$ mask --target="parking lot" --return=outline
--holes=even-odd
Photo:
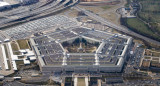
[[[144,48],[140,48],[136,46],[133,47],[135,48],[133,52],[135,52],[131,55],[130,56],[128,63],[127,61],[127,66],[125,70],[125,73],[130,73],[135,72],[139,69],[140,69],[141,58],[143,58],[143,56]]]
[[[13,39],[24,39],[29,37],[33,34],[39,32],[48,30],[52,29],[54,30],[60,27],[64,29],[78,25],[77,24],[77,22],[66,17],[61,15],[56,15],[58,16],[53,16],[37,20],[27,23],[11,28],[6,29],[4,32],[8,34],[6,35],[8,35]]]

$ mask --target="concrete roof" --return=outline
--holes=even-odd
[[[31,43],[35,48],[36,49],[35,52],[40,54],[36,56],[40,57],[38,59],[44,63],[42,64],[49,65],[59,66],[66,65],[88,65],[98,65],[103,66],[112,65],[117,66],[121,65],[121,61],[122,63],[124,59],[122,59],[124,56],[128,48],[128,46],[131,42],[132,38],[124,36],[118,35],[115,36],[115,34],[111,33],[104,32],[96,30],[86,29],[88,28],[79,27],[81,28],[74,28],[70,30],[62,30],[58,32],[51,32],[51,33],[40,36],[37,36],[33,38]],[[91,53],[71,53],[67,52],[65,55],[62,53],[66,52],[61,48],[64,47],[59,45],[62,43],[65,39],[65,41],[69,41],[71,42],[77,38],[78,35],[78,38],[84,38],[90,41],[89,38],[97,42],[97,39],[100,44],[96,52],[92,53],[94,55],[90,55]],[[56,40],[62,40],[58,42],[60,43],[56,43]],[[39,59],[42,58],[44,59]],[[75,34],[76,33],[78,34]],[[86,37],[88,38],[85,38]],[[73,38],[75,39],[72,39]],[[72,55],[73,54],[75,55]]]
[[[8,5],[10,5],[10,4],[6,2],[0,1],[0,7]]]

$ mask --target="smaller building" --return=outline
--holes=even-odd
[[[26,59],[23,59],[25,65],[29,65],[30,63],[30,61]]]
[[[0,11],[4,10],[11,7],[9,3],[2,1],[0,1]]]
[[[25,50],[19,50],[20,52],[24,54],[28,52]]]
[[[27,56],[27,58],[31,61],[35,61],[36,60],[36,56]]]
[[[0,81],[4,79],[4,76],[2,75],[0,75]]]

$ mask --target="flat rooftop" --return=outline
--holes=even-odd
[[[10,4],[6,2],[0,1],[0,7],[7,6],[5,5],[10,5]]]
[[[2,0],[10,4],[11,5],[18,4],[20,2],[16,0]]]
[[[65,65],[72,66],[83,66],[88,65],[86,66],[92,65],[109,66],[113,66],[120,65],[122,60],[123,58],[124,60],[124,54],[126,53],[128,46],[131,42],[131,37],[125,36],[120,34],[116,34],[105,32],[103,32],[91,29],[81,27],[77,27],[75,28],[74,28],[66,30],[60,30],[55,32],[51,32],[46,34],[41,35],[31,38],[31,42],[34,47],[35,47],[35,51],[37,54],[37,55],[41,61],[44,65],[55,66],[61,66]],[[77,38],[84,39],[89,42],[92,43],[98,42],[99,44],[99,45],[95,52],[89,53],[77,53],[67,52],[64,48],[62,44],[63,42],[67,42],[72,44]],[[74,44],[71,46],[75,46]],[[83,46],[82,49],[84,49]]]

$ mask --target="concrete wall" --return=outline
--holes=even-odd
[[[121,72],[123,65],[121,66],[110,67],[106,67],[92,66],[84,66],[82,67],[78,66],[80,67],[76,66],[78,67],[73,66],[57,67],[46,66],[42,67],[42,72],[44,75],[48,75],[49,73],[49,75],[54,73],[55,72],[68,72],[81,73],[96,72]]]

